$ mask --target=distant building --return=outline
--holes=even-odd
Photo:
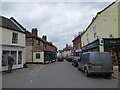
[[[120,1],[115,1],[117,2],[114,2],[110,5],[101,11],[97,13],[97,14],[93,19],[89,26],[87,28],[84,34],[83,33],[81,40],[82,38],[82,49],[84,52],[88,51],[86,52],[92,51],[90,52],[95,51],[106,52],[110,52],[112,57],[113,63],[113,64],[117,64],[117,60],[120,60],[120,31],[120,27],[119,22],[120,24],[120,17],[119,19],[120,13]]]
[[[74,56],[80,56],[80,55],[82,52],[81,48],[82,46],[81,38],[83,34],[83,32],[80,33],[79,31],[79,35],[75,37],[73,41],[72,40],[73,44],[74,54]]]
[[[13,69],[20,68],[22,68],[24,63],[25,63],[25,33],[26,29],[21,25],[12,17],[9,19],[5,17],[1,16],[0,17],[0,65],[1,69],[0,71],[3,71],[8,69],[8,56],[10,55],[14,58],[14,62]]]
[[[62,55],[64,56],[69,55],[73,55],[74,53],[73,47],[70,45],[66,44],[66,46],[62,51]]]
[[[57,47],[52,44],[52,42],[48,42],[47,40],[47,36],[45,35],[42,36],[42,38],[38,37],[38,32],[37,28],[33,28],[32,31],[32,33],[28,31],[26,31],[26,62],[29,63],[47,63],[45,62],[55,60],[57,53]]]

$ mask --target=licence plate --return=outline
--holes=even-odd
[[[94,65],[96,66],[93,66],[93,68],[102,68],[102,67],[98,65]]]

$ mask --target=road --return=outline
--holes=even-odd
[[[40,65],[38,64],[29,66],[29,68],[21,69],[12,71],[14,72],[9,74],[3,73],[2,77],[3,79],[3,88],[118,88],[118,81],[114,79],[105,79],[104,77],[100,76],[85,77],[84,73],[80,71],[78,71],[76,67],[75,69],[71,64],[70,62],[65,61],[63,62],[56,62],[44,65]]]

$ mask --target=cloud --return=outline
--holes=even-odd
[[[80,31],[85,30],[88,25],[91,21],[91,19],[95,16],[97,12],[101,10],[109,4],[108,2],[104,3],[100,2],[99,3],[97,2],[93,3],[89,2],[69,3],[55,3],[31,2],[5,2],[7,3],[2,3],[2,15],[8,17],[13,17],[23,25],[27,30],[31,31],[31,29],[37,27],[39,31],[39,34],[40,38],[43,34],[47,35],[48,41],[52,42],[60,49],[64,48],[65,44],[67,43],[72,45],[72,40],[73,40],[75,35]]]

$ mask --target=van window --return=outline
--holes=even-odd
[[[89,54],[83,54],[81,60],[82,63],[88,63],[89,59]]]

